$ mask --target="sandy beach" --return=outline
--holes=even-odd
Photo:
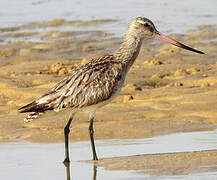
[[[145,42],[138,58],[129,73],[121,94],[110,104],[97,111],[94,127],[96,140],[108,139],[145,138],[181,132],[205,131],[214,130],[217,126],[217,105],[216,101],[217,95],[217,66],[216,62],[217,42],[217,25],[199,25],[196,30],[189,29],[186,34],[168,34],[173,38],[190,46],[205,52],[205,55],[200,55],[180,49],[165,43],[154,40]],[[38,97],[52,87],[74,68],[87,63],[91,58],[114,52],[120,45],[121,39],[102,31],[78,31],[68,30],[64,31],[54,30],[43,32],[36,31],[37,28],[95,26],[102,24],[108,24],[117,20],[109,19],[86,21],[68,21],[64,19],[56,19],[48,22],[33,23],[11,27],[0,28],[0,109],[0,142],[14,142],[23,140],[33,142],[64,142],[63,129],[69,117],[69,111],[62,111],[58,113],[50,112],[40,118],[29,123],[24,123],[23,118],[28,114],[19,114],[17,109]],[[184,174],[196,171],[201,171],[200,166],[217,166],[216,151],[202,151],[204,152],[169,154],[162,154],[158,155],[123,157],[111,159],[103,159],[99,161],[98,165],[114,170],[136,170],[140,172],[157,175],[162,174]],[[89,140],[88,130],[89,122],[86,114],[82,113],[76,115],[71,127],[70,141],[76,141]],[[32,36],[36,37],[41,40],[34,42],[25,40]],[[14,37],[21,40],[13,41]],[[167,164],[164,168],[162,164]]]

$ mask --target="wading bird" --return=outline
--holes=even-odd
[[[24,106],[19,109],[21,113],[31,112],[23,121],[28,122],[38,117],[47,111],[52,110],[58,111],[65,108],[70,108],[72,113],[64,129],[65,139],[65,158],[64,162],[69,162],[68,136],[70,131],[70,125],[73,119],[74,114],[78,111],[89,111],[89,132],[93,156],[93,160],[98,160],[94,142],[94,135],[93,124],[95,111],[99,108],[107,104],[119,94],[124,83],[126,75],[130,68],[133,64],[139,53],[143,40],[154,38],[162,40],[179,47],[188,50],[201,54],[205,54],[204,53],[176,41],[160,33],[155,27],[152,21],[143,17],[137,17],[130,22],[120,47],[113,55],[109,55],[93,59],[88,63],[80,67],[73,69],[71,73],[46,93],[31,103]]]

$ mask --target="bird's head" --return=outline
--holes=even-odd
[[[132,35],[142,40],[150,39],[151,38],[155,38],[161,40],[162,40],[171,44],[187,50],[195,52],[201,54],[205,54],[202,52],[187,46],[179,42],[164,35],[158,31],[152,21],[144,17],[137,17],[130,22],[126,35]]]
[[[128,33],[135,35],[139,38],[143,40],[145,39],[149,39],[152,38],[157,31],[154,25],[149,19],[142,17],[138,17],[134,19],[130,22],[128,29]]]

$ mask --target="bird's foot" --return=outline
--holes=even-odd
[[[98,157],[95,155],[93,158],[93,160],[98,160]]]

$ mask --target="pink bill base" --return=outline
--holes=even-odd
[[[194,49],[183,44],[164,35],[159,32],[156,32],[154,36],[155,38],[169,43],[184,49],[195,52],[200,54],[204,54],[204,52]]]

